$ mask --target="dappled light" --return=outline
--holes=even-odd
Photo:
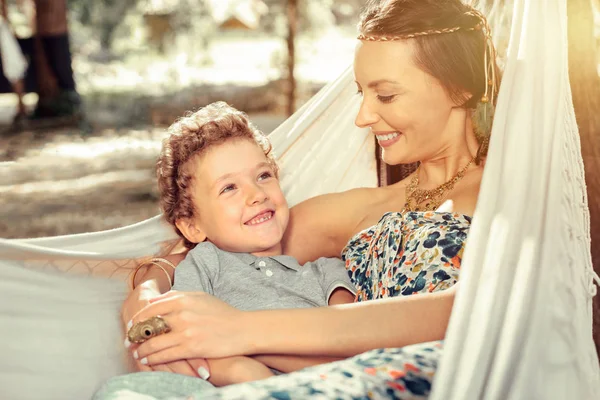
[[[270,132],[287,116],[289,79],[287,38],[288,32],[285,3],[277,1],[140,1],[124,2],[112,7],[105,1],[68,1],[68,21],[74,80],[83,105],[84,122],[65,120],[47,125],[44,119],[13,126],[17,108],[17,98],[7,85],[0,96],[0,199],[3,237],[32,237],[100,230],[133,223],[155,215],[157,210],[153,167],[167,126],[187,112],[218,100],[223,100],[247,112],[261,131]],[[299,5],[298,30],[295,37],[295,108],[300,107],[327,82],[336,78],[352,61],[355,38],[355,22],[362,2],[350,1],[307,1]],[[35,32],[27,17],[33,2],[23,9],[9,2],[8,16],[20,40],[27,40]],[[28,113],[35,113],[39,96],[26,78],[27,88],[23,101]],[[57,225],[39,223],[43,219],[57,220],[61,214],[64,221]],[[121,219],[108,218],[108,214],[117,211],[124,214]],[[84,213],[91,222],[84,224],[76,222]]]

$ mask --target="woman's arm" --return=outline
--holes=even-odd
[[[138,355],[149,364],[162,363],[186,357],[202,357],[217,358],[238,355],[269,354],[285,354],[348,357],[374,348],[399,347],[443,338],[448,324],[457,286],[441,292],[391,298],[359,303],[309,309],[277,310],[242,312],[205,293],[169,293],[151,301],[150,305],[134,318],[135,323],[157,315],[163,316],[171,328],[171,332],[151,339],[139,346]]]
[[[252,357],[271,368],[287,373],[316,365],[337,361],[344,358],[338,357],[316,356],[278,355],[274,354],[267,355],[257,355]],[[329,301],[329,305],[351,304],[356,296],[344,288],[338,288],[331,294]]]
[[[348,357],[376,348],[389,348],[402,347],[407,345],[443,339],[448,325],[456,289],[452,288],[440,292],[397,297],[372,301],[312,309],[261,311],[245,313],[242,331],[252,338],[249,351],[260,353],[312,355]],[[274,323],[279,328],[273,329]]]
[[[358,227],[365,218],[372,205],[381,196],[379,190],[372,188],[362,188],[340,193],[329,194],[315,197],[307,200],[291,208],[289,223],[283,240],[284,248],[284,254],[295,257],[301,265],[309,261],[313,261],[321,257],[338,257],[351,236],[358,232]]]

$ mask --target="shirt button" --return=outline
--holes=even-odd
[[[266,272],[265,272],[268,277],[271,277],[273,274],[274,273],[270,270],[266,270]]]
[[[266,265],[265,261],[259,261],[258,264],[259,267],[265,267]]]

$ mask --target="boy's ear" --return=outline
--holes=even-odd
[[[178,220],[174,223],[188,241],[195,243],[200,243],[206,240],[207,237],[203,230],[199,227],[197,223],[191,219],[183,218]]]

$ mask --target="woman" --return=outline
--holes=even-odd
[[[131,349],[136,357],[151,368],[183,372],[202,367],[201,360],[191,358],[265,354],[311,355],[349,357],[372,349],[393,348],[370,351],[353,358],[242,387],[232,387],[202,395],[227,396],[242,392],[249,398],[273,396],[273,391],[291,393],[300,397],[318,392],[330,396],[353,393],[362,397],[368,392],[396,398],[413,398],[428,395],[454,299],[464,245],[477,200],[497,83],[497,69],[493,48],[489,44],[490,31],[482,15],[457,0],[390,0],[370,4],[362,15],[354,65],[358,93],[363,97],[355,124],[371,129],[383,150],[383,160],[390,165],[420,162],[420,168],[404,181],[384,188],[360,189],[313,198],[293,208],[286,243],[286,252],[303,262],[322,256],[332,257],[341,254],[359,292],[355,304],[321,309],[241,312],[203,293],[168,293],[154,300],[134,317],[133,323],[161,314],[172,330]],[[146,303],[142,296],[151,294],[149,281],[156,277],[161,293],[169,289],[161,269],[151,267],[123,308],[126,321]],[[359,388],[348,386],[343,377],[351,377]]]

